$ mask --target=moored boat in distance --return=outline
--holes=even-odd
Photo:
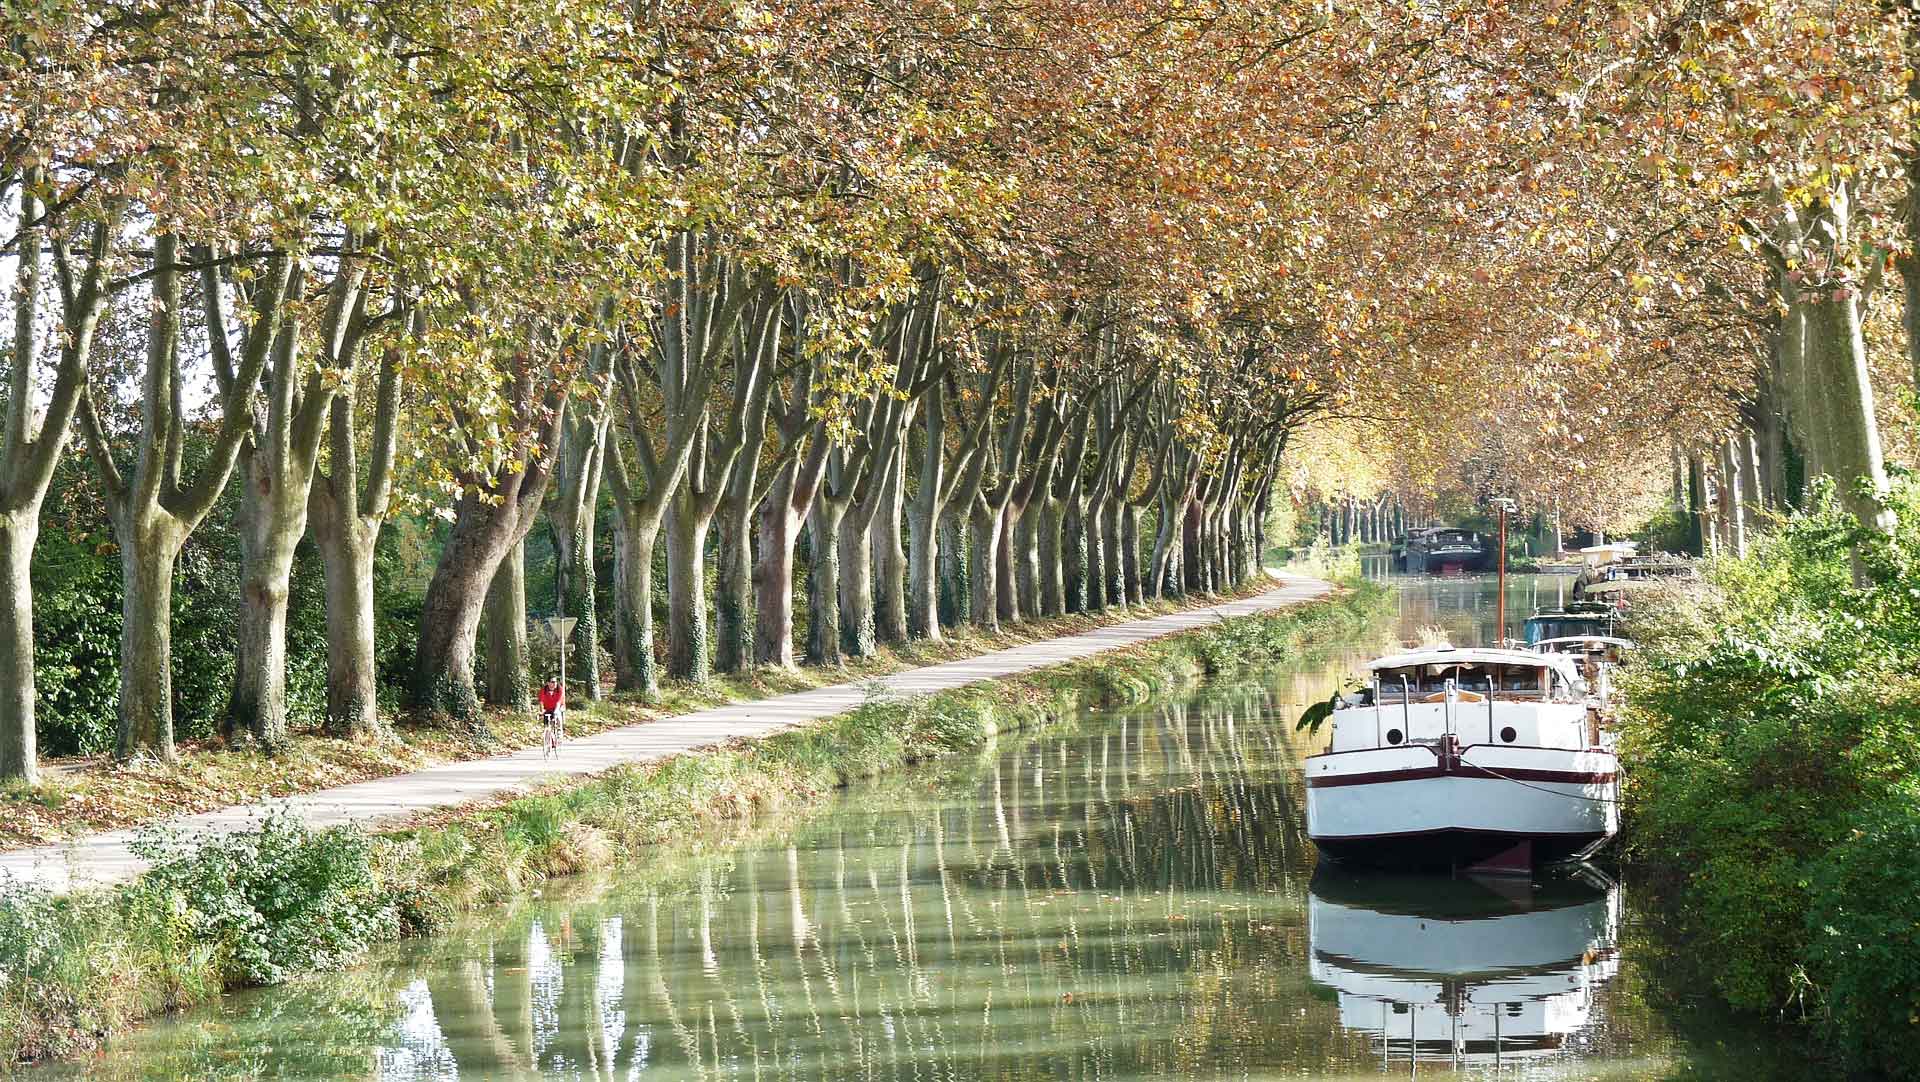
[[[1490,568],[1494,553],[1483,537],[1473,531],[1446,527],[1428,527],[1409,532],[1402,542],[1400,562],[1402,569],[1410,573],[1459,573],[1484,571]]]
[[[1330,746],[1305,760],[1308,835],[1324,854],[1341,862],[1396,868],[1476,868],[1488,871],[1524,872],[1538,865],[1585,858],[1618,832],[1618,765],[1612,741],[1572,657],[1526,650],[1436,647],[1381,657],[1365,666],[1370,680],[1360,694],[1341,701],[1331,712]]]

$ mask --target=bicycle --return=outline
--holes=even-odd
[[[545,711],[543,715],[544,733],[543,758],[553,758],[558,756],[564,736],[564,707],[559,707],[552,710]]]

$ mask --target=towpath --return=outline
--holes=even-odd
[[[649,762],[734,739],[758,737],[851,710],[872,696],[909,697],[1022,674],[1215,623],[1225,618],[1279,610],[1329,595],[1333,586],[1317,579],[1277,574],[1278,587],[1260,595],[1176,613],[1124,622],[1086,632],[876,678],[840,684],[615,728],[567,742],[558,759],[546,759],[539,748],[455,763],[314,792],[278,801],[314,825],[358,824],[376,826],[437,809],[516,794],[550,779],[596,774],[622,764]],[[0,875],[58,891],[125,880],[137,874],[143,865],[130,849],[136,830],[118,830],[83,836],[67,842],[0,854]],[[178,818],[168,824],[191,834],[234,832],[257,826],[263,806],[251,803]]]

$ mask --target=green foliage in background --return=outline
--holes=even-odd
[[[1638,601],[1629,631],[1643,646],[1626,677],[1627,853],[1678,901],[1676,930],[1721,995],[1736,1007],[1809,1018],[1824,1027],[1838,1050],[1855,1065],[1920,1077],[1920,1061],[1908,1054],[1920,1030],[1920,843],[1920,808],[1911,781],[1920,771],[1920,500],[1910,484],[1894,496],[1902,526],[1888,538],[1862,532],[1828,495],[1761,538],[1747,558],[1714,561],[1703,586],[1676,586]]]
[[[62,465],[47,506],[52,509],[35,550],[33,563],[37,710],[42,754],[57,756],[102,754],[113,750],[117,723],[122,559],[86,463],[71,458]],[[214,735],[231,693],[241,554],[233,523],[237,490],[230,490],[183,549],[177,564],[172,617],[174,708],[180,739],[203,739]],[[423,591],[439,544],[436,530],[414,520],[398,520],[384,530],[375,558],[376,655],[382,688],[388,702],[397,702],[412,673]],[[324,576],[317,550],[309,540],[298,549],[289,598],[286,665],[289,720],[296,726],[318,726],[324,714],[327,652]]]

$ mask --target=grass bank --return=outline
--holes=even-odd
[[[1663,898],[1671,960],[1690,967],[1730,1005],[1812,1029],[1844,1066],[1920,1078],[1912,1047],[1920,1032],[1920,741],[1920,504],[1909,489],[1899,497],[1900,529],[1892,537],[1864,536],[1832,505],[1779,523],[1746,558],[1710,562],[1704,582],[1638,598],[1630,632],[1643,647],[1627,672],[1625,857]]]
[[[1373,626],[1387,608],[1385,589],[1357,583],[1332,600],[1220,624],[1085,661],[920,698],[877,702],[803,728],[563,784],[506,802],[450,810],[394,833],[372,836],[354,829],[311,830],[288,815],[267,813],[257,831],[210,840],[151,834],[146,844],[153,870],[126,886],[59,897],[17,885],[0,886],[0,1064],[87,1053],[142,1018],[204,1002],[229,988],[266,984],[348,966],[371,944],[432,932],[462,910],[515,897],[545,880],[647,858],[649,847],[776,813],[798,814],[837,786],[911,764],[980,749],[1003,731],[1063,720],[1085,705],[1135,703],[1205,677],[1297,656],[1315,645],[1344,641]]]

